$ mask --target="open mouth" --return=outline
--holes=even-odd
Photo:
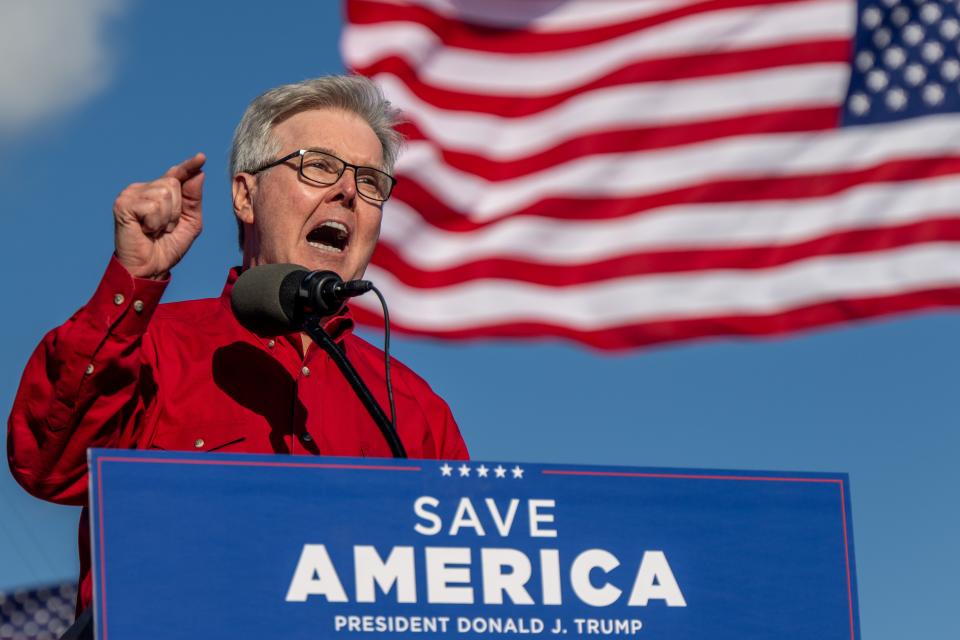
[[[333,221],[325,221],[319,226],[310,231],[307,236],[307,241],[310,246],[332,253],[342,253],[348,245],[349,239],[349,231],[345,225],[339,222]]]

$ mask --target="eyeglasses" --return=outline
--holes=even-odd
[[[359,195],[369,200],[382,202],[388,199],[397,181],[394,177],[376,168],[351,164],[327,152],[307,149],[300,149],[281,158],[258,168],[250,173],[256,174],[300,156],[299,173],[305,180],[324,186],[332,185],[340,179],[347,168],[353,169],[356,188]]]

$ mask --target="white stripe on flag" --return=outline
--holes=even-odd
[[[620,67],[646,57],[659,58],[700,53],[710,53],[799,42],[849,38],[853,31],[855,17],[848,3],[831,0],[734,9],[692,15],[650,30],[641,30],[602,43],[565,50],[525,54],[481,52],[443,46],[432,31],[416,23],[387,23],[380,25],[349,25],[342,36],[346,63],[353,68],[364,68],[385,57],[398,56],[417,68],[418,79],[431,85],[450,90],[499,95],[534,96],[554,93],[577,87]]]
[[[525,28],[539,32],[566,31],[572,29],[579,30],[614,24],[687,6],[698,4],[703,0],[586,0],[557,2],[557,0],[485,0],[481,2],[464,2],[456,0],[379,0],[379,4],[422,6],[446,17],[489,26],[516,28]]]
[[[377,284],[389,302],[391,315],[398,323],[428,331],[448,331],[501,323],[538,322],[587,331],[655,321],[734,315],[768,315],[822,302],[870,296],[887,296],[915,290],[960,286],[960,243],[932,243],[886,251],[838,256],[817,257],[773,269],[740,271],[728,270],[632,277],[568,287],[547,287],[513,281],[487,280],[434,289],[417,289],[405,286],[391,275],[371,264],[365,276]],[[377,301],[360,298],[354,303],[376,312]]]
[[[838,106],[845,96],[849,76],[848,65],[822,63],[693,79],[610,87],[581,94],[541,113],[519,118],[509,118],[481,112],[462,112],[437,108],[419,99],[395,76],[386,73],[374,76],[394,104],[430,138],[445,149],[478,153],[492,160],[509,160],[539,152],[569,138],[612,129],[651,127],[801,108]]]
[[[783,245],[802,242],[845,231],[882,228],[936,218],[958,218],[960,214],[960,180],[953,176],[938,179],[889,184],[868,184],[832,197],[801,200],[786,200],[714,204],[690,204],[670,206],[610,220],[561,220],[521,216],[466,233],[443,231],[426,222],[404,202],[390,201],[384,213],[381,242],[391,246],[410,265],[426,271],[456,267],[484,259],[505,258],[539,263],[568,265],[590,263],[642,252],[687,249],[711,249]]]
[[[869,167],[885,161],[934,155],[956,154],[960,147],[960,121],[952,113],[870,127],[857,127],[812,134],[777,134],[735,137],[644,153],[622,153],[581,157],[528,176],[494,182],[458,170],[443,162],[436,149],[423,142],[413,142],[397,164],[397,173],[414,178],[427,190],[456,209],[468,212],[471,219],[480,222],[498,218],[549,196],[604,197],[624,197],[655,193],[720,179],[783,176],[811,173],[825,173]]]

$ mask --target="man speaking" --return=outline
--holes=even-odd
[[[130,184],[114,201],[115,253],[90,301],[63,325],[48,334],[28,361],[9,419],[8,456],[13,475],[32,495],[63,504],[84,505],[87,498],[86,450],[90,447],[387,457],[392,453],[380,430],[334,362],[306,334],[258,335],[244,328],[231,311],[230,292],[242,269],[233,269],[219,298],[158,305],[173,270],[202,229],[203,154],[196,154],[151,182]],[[356,76],[330,76],[279,87],[259,96],[247,109],[235,133],[230,160],[233,208],[238,222],[244,269],[266,264],[293,263],[311,270],[331,270],[345,280],[361,278],[377,243],[383,207],[396,181],[390,176],[401,140],[394,128],[399,115],[370,81]],[[467,450],[447,405],[413,371],[393,362],[397,433],[409,457],[466,459]],[[325,330],[341,348],[382,407],[388,406],[383,352],[354,335],[348,307],[322,321]],[[86,507],[80,522],[80,608],[92,601]]]

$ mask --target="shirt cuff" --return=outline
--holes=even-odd
[[[116,257],[112,256],[98,288],[84,309],[102,330],[107,330],[119,335],[141,335],[145,332],[151,318],[170,280],[169,276],[162,280],[143,279],[132,276]]]

